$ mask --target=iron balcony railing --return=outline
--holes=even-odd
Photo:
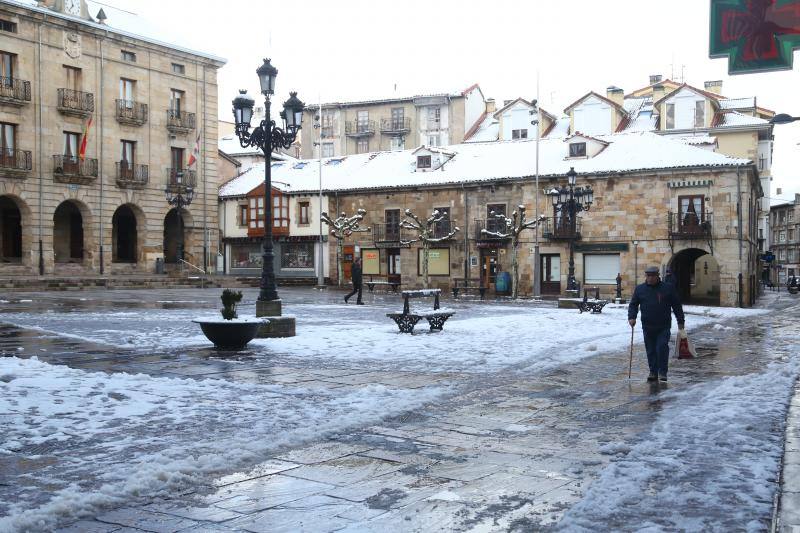
[[[334,133],[336,130],[336,126],[334,125],[329,125],[327,126],[322,126],[321,130],[321,134],[322,138],[330,138],[334,137]]]
[[[180,110],[168,109],[167,112],[167,128],[172,131],[187,131],[195,129],[195,113],[192,113]]]
[[[97,159],[86,158],[82,160],[78,156],[60,155],[53,155],[54,167],[54,175],[57,177],[67,177],[93,179],[98,177],[98,164]]]
[[[345,123],[346,135],[351,136],[362,136],[373,135],[375,132],[375,120],[369,120],[367,121],[349,121]]]
[[[32,170],[32,156],[31,151],[27,151],[12,149],[0,149],[0,169],[8,171],[21,172],[26,172]]]
[[[194,188],[196,185],[196,172],[193,170],[185,169],[167,168],[168,187],[173,188],[190,187]]]
[[[564,240],[581,239],[581,230],[582,222],[580,218],[576,218],[574,231],[567,217],[560,217],[552,218],[546,218],[542,226],[542,234],[545,239],[554,240]]]
[[[713,218],[712,213],[707,212],[695,213],[680,213],[670,212],[668,226],[670,236],[674,238],[687,239],[704,239],[711,236]]]
[[[381,119],[381,133],[398,133],[409,132],[411,128],[411,119],[407,117],[402,118],[387,118]]]
[[[133,164],[123,160],[116,163],[116,177],[118,185],[122,187],[142,187],[148,183],[149,179],[149,166],[140,164]]]
[[[378,223],[373,225],[373,239],[375,243],[390,242],[399,242],[403,236],[399,224]]]
[[[442,238],[447,236],[451,232],[455,225],[451,220],[440,220],[442,221],[435,222],[433,226],[433,238]]]
[[[130,100],[116,99],[116,118],[121,123],[136,125],[142,125],[147,121],[148,115],[148,105]]]
[[[8,77],[0,77],[0,100],[5,101],[10,103],[21,104],[31,101],[31,82]]]
[[[94,96],[92,93],[88,93],[62,88],[57,89],[58,97],[58,108],[61,112],[69,114],[87,115],[93,113],[95,109]]]
[[[504,221],[490,218],[491,219],[474,219],[475,237],[476,241],[493,241],[502,240],[503,238],[485,234],[483,231],[485,229],[490,232],[495,232],[506,231],[506,229]]]

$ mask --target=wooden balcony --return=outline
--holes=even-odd
[[[32,156],[31,151],[27,151],[10,149],[0,149],[0,176],[11,178],[26,178],[32,169]]]
[[[0,77],[0,104],[18,107],[28,104],[31,100],[31,86],[29,81],[22,80],[6,77]]]
[[[195,113],[185,112],[187,111],[169,109],[167,112],[167,128],[170,132],[178,134],[185,134],[195,129]]]
[[[60,112],[65,115],[75,116],[83,118],[90,116],[95,111],[94,96],[92,93],[87,93],[63,88],[59,88],[57,91],[58,102],[57,100],[57,107]]]
[[[670,238],[676,240],[705,240],[711,237],[712,231],[712,213],[704,212],[699,214],[693,213],[687,213],[681,214],[670,211],[668,226]]]
[[[53,155],[53,174],[55,182],[75,184],[88,184],[94,182],[98,176],[98,164],[97,159],[86,158],[83,160],[74,156],[60,155]]]
[[[136,126],[141,126],[147,122],[148,114],[148,105],[129,100],[116,99],[116,119],[121,124]]]
[[[148,165],[132,164],[127,161],[121,161],[116,163],[116,180],[118,187],[130,189],[143,189],[149,180],[149,170]]]

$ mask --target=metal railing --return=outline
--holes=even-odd
[[[167,128],[171,130],[177,130],[184,131],[193,130],[195,127],[195,113],[192,113],[180,110],[168,109],[167,112]]]
[[[713,215],[709,212],[693,213],[682,213],[670,212],[669,215],[668,227],[670,236],[674,238],[689,239],[704,239],[711,236]]]
[[[378,223],[373,225],[373,238],[374,242],[396,242],[401,240],[401,229],[399,224],[394,224]]]
[[[433,238],[442,238],[447,236],[452,230],[455,225],[451,220],[440,220],[442,221],[435,222],[433,226]]]
[[[88,114],[93,113],[95,109],[94,98],[94,94],[62,88],[57,89],[58,97],[58,107],[60,111],[73,112],[84,114]]]
[[[116,117],[119,122],[140,125],[144,124],[147,120],[148,116],[148,105],[130,100],[116,99]]]
[[[371,135],[375,133],[375,120],[369,120],[367,121],[349,121],[344,125],[346,126],[345,131],[346,135],[354,136]]]
[[[411,131],[411,119],[407,117],[402,118],[387,118],[381,119],[381,133],[404,132]]]
[[[29,102],[31,99],[31,86],[29,81],[21,80],[8,77],[0,77],[0,98],[20,102],[18,103]]]
[[[20,171],[30,171],[32,168],[32,155],[31,151],[27,151],[11,149],[0,149],[0,168],[7,170]]]
[[[582,220],[578,217],[576,218],[574,232],[567,217],[546,218],[542,226],[542,234],[545,239],[554,240],[562,240],[581,239]]]
[[[476,241],[493,241],[502,240],[503,238],[485,234],[483,231],[485,229],[490,232],[498,232],[507,230],[502,220],[494,219],[474,219],[475,237]]]
[[[172,188],[175,187],[196,187],[196,172],[193,170],[185,169],[167,168],[168,186]]]
[[[146,165],[136,164],[132,164],[127,161],[115,162],[116,168],[116,177],[118,185],[123,186],[143,186],[149,182],[149,167]]]
[[[53,155],[54,175],[59,176],[66,176],[88,178],[97,178],[98,174],[98,164],[97,159],[86,158],[82,160],[78,156],[58,155]]]

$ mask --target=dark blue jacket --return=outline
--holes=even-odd
[[[630,301],[628,312],[628,319],[636,319],[640,306],[642,315],[641,320],[644,329],[668,329],[671,325],[670,311],[674,312],[679,327],[684,325],[685,319],[684,312],[674,285],[660,281],[655,285],[651,286],[644,283],[637,286]]]

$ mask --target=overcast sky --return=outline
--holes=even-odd
[[[238,88],[248,88],[254,96],[258,86],[255,70],[267,56],[279,71],[275,100],[280,107],[292,89],[307,103],[349,100],[366,97],[378,98],[460,90],[478,82],[487,98],[494,98],[501,106],[504,99],[536,97],[539,73],[541,107],[558,114],[570,103],[590,90],[603,94],[610,84],[629,92],[647,85],[649,74],[659,74],[703,88],[703,81],[723,79],[723,94],[731,98],[757,95],[759,106],[800,117],[800,51],[795,53],[795,70],[765,74],[728,76],[726,59],[708,59],[709,5],[708,0],[672,0],[667,3],[637,0],[531,0],[527,1],[423,0],[392,1],[380,0],[224,0],[101,0],[106,3],[135,12],[167,30],[163,40],[179,43],[226,58],[229,62],[219,73],[220,118],[231,120],[230,103]],[[800,122],[776,127],[771,198],[789,200],[800,191]]]

